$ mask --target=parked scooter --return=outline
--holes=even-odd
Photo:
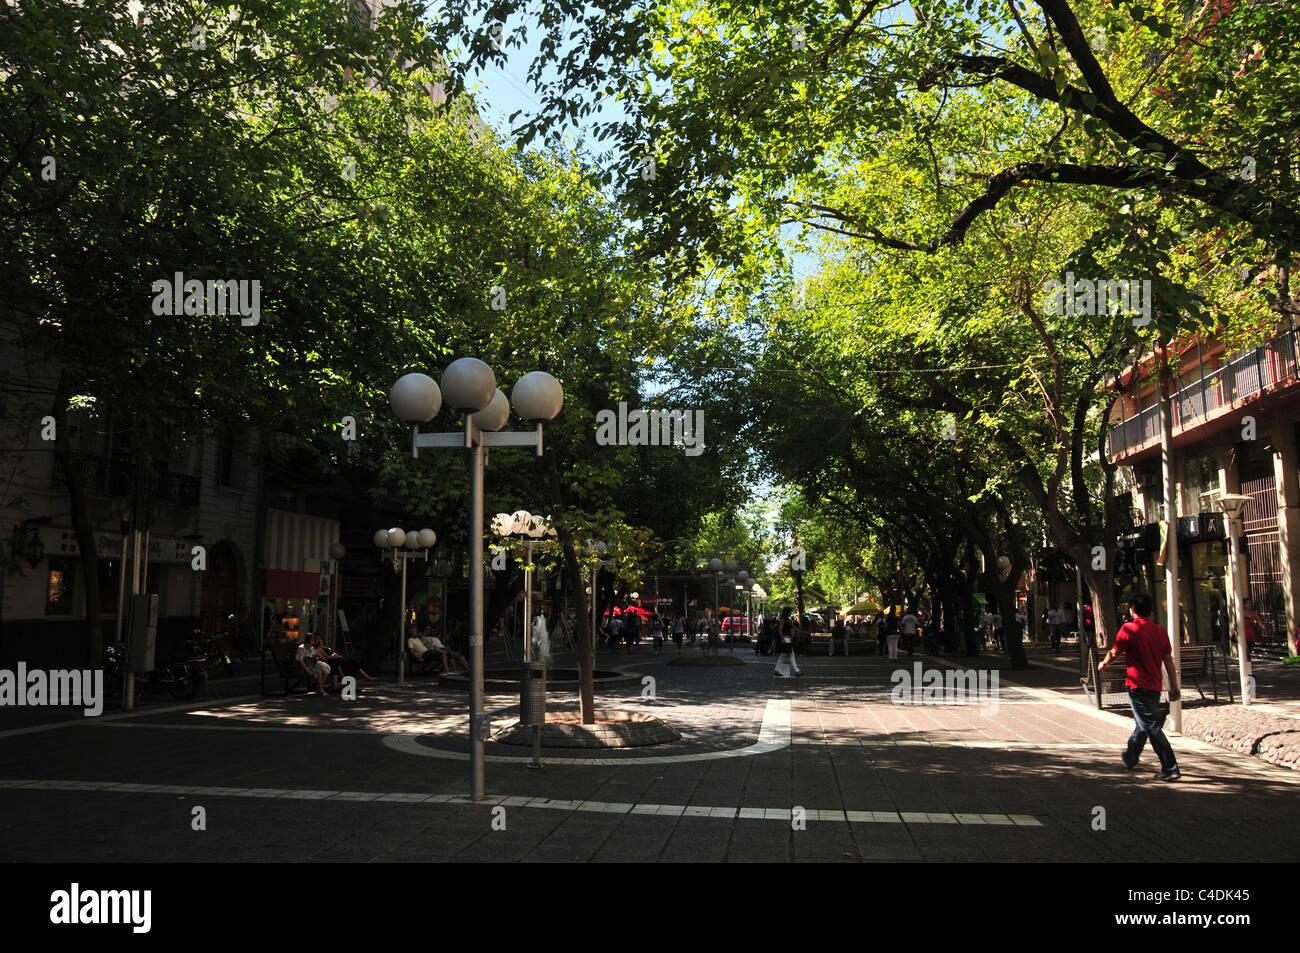
[[[134,693],[136,702],[146,692],[159,694],[166,693],[179,700],[189,700],[197,695],[206,676],[201,662],[194,658],[173,662],[162,668],[142,673],[136,673],[134,681]],[[113,642],[105,645],[104,651],[105,691],[108,696],[119,694],[124,685],[127,666],[124,643]]]

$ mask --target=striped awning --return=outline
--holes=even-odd
[[[268,508],[263,563],[266,596],[313,597],[329,594],[328,584],[322,589],[322,574],[328,572],[330,546],[339,540],[340,523],[336,520]]]

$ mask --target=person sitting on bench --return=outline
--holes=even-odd
[[[447,671],[468,670],[468,664],[464,656],[445,645],[437,636],[430,634],[423,636],[420,640],[429,651],[437,654],[442,660],[444,667]]]
[[[325,679],[330,673],[330,667],[327,662],[317,657],[315,647],[315,638],[314,634],[309,633],[303,643],[298,646],[295,657],[295,661],[307,674],[309,682],[315,680],[319,695],[325,695]]]
[[[359,662],[355,660],[348,659],[323,644],[323,637],[316,635],[308,637],[314,640],[314,650],[316,658],[323,661],[330,667],[332,680],[332,691],[338,691],[341,679],[343,676],[360,677],[368,681],[374,678],[364,671]]]
[[[408,629],[407,648],[412,659],[427,670],[434,669],[441,660],[445,671],[448,664],[445,657],[441,657],[421,640],[417,636],[413,627]]]

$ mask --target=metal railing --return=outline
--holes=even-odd
[[[1281,382],[1298,377],[1296,331],[1287,330],[1259,346],[1233,357],[1222,366],[1179,388],[1173,400],[1173,425],[1176,430],[1206,418],[1219,408],[1238,404]],[[1154,405],[1112,426],[1109,436],[1109,453],[1115,456],[1159,437],[1159,405]]]

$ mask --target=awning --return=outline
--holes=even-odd
[[[338,541],[340,523],[336,520],[268,508],[264,552],[264,594],[269,597],[315,598],[330,595],[330,545]]]
[[[852,606],[843,610],[843,614],[847,616],[854,616],[872,614],[876,614],[883,611],[876,601],[867,597]]]

